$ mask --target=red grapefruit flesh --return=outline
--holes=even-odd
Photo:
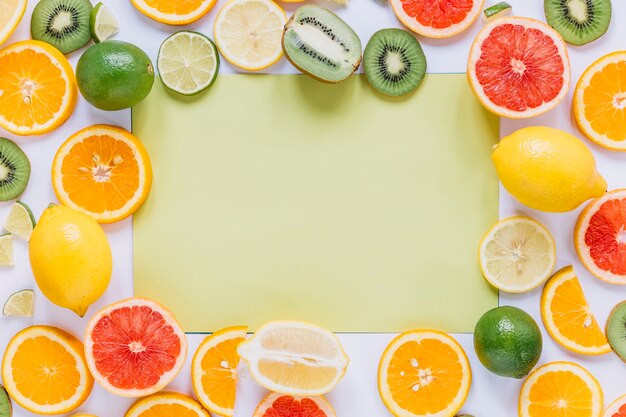
[[[560,35],[546,24],[536,20],[522,17],[503,17],[494,21],[483,28],[475,40],[470,51],[467,73],[470,84],[481,103],[489,110],[498,115],[511,118],[526,118],[536,116],[553,109],[565,96],[570,83],[570,66],[566,46]]]
[[[610,192],[601,197],[591,201],[581,213],[578,219],[575,230],[575,247],[582,262],[590,272],[600,279],[610,283],[626,285],[626,189],[618,189]]]
[[[435,38],[441,38],[453,36],[465,30],[473,23],[480,13],[484,4],[484,0],[391,0],[392,7],[399,20],[406,26],[413,31],[424,36]]]
[[[137,298],[130,298],[108,306],[96,314],[87,327],[85,335],[85,350],[88,366],[95,379],[107,390],[119,396],[130,397],[146,396],[159,391],[174,379],[183,366],[187,352],[187,341],[184,333],[169,311],[152,300]]]
[[[626,395],[623,395],[614,401],[606,410],[603,417],[626,417]]]
[[[331,405],[322,397],[297,397],[275,393],[271,393],[263,399],[254,412],[253,417],[337,417]]]

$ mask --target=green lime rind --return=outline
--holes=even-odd
[[[119,22],[116,17],[107,6],[102,3],[98,3],[92,10],[90,17],[90,30],[91,36],[94,42],[99,43],[115,36],[119,31]]]
[[[485,9],[483,13],[484,19],[488,22],[500,17],[506,16],[511,14],[512,10],[512,6],[508,3],[503,1],[496,4]]]
[[[25,289],[18,291],[9,296],[4,305],[1,313],[6,316],[23,317],[32,317],[34,313],[34,306],[35,292],[31,289]]]
[[[25,209],[28,214],[33,228],[36,226],[36,220],[34,215],[32,211],[29,206],[25,203],[17,199],[16,204],[18,204]]]
[[[8,394],[2,385],[0,385],[0,417],[11,417],[12,415],[12,406],[10,398]]]

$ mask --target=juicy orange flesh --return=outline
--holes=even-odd
[[[181,354],[181,345],[179,337],[171,326],[160,313],[146,306],[120,307],[100,319],[94,327],[91,336],[93,343],[93,355],[98,372],[113,386],[120,389],[146,389],[152,387],[160,381],[162,375],[172,370]]]
[[[417,21],[422,25],[438,29],[444,29],[461,22],[466,18],[468,14],[473,8],[474,0],[402,0],[402,7],[405,13]]]
[[[181,15],[185,15],[190,14],[194,12],[200,8],[203,4],[205,0],[178,0],[174,1],[170,0],[145,0],[145,3],[151,8],[155,9],[164,14]]]
[[[338,370],[334,367],[328,366],[312,366],[307,364],[288,362],[266,359],[260,359],[258,365],[259,372],[271,381],[279,382],[283,386],[296,388],[317,389],[321,389],[327,387],[336,379]]]
[[[387,382],[394,401],[402,408],[417,415],[435,414],[444,410],[450,405],[457,396],[462,384],[463,376],[463,369],[457,353],[448,345],[439,340],[431,339],[426,339],[419,342],[415,341],[407,342],[398,348],[391,359],[388,369]]]
[[[56,113],[60,111],[65,93],[69,87],[63,77],[63,73],[48,56],[42,53],[38,53],[31,49],[26,49],[19,52],[13,52],[0,56],[0,89],[3,93],[0,102],[0,116],[18,126],[31,127],[37,125],[42,125],[53,119]]]
[[[570,372],[562,371],[557,371],[544,374],[539,377],[531,389],[529,395],[530,404],[529,407],[529,415],[535,417],[551,416],[566,417],[591,417],[593,404],[592,393],[582,379]]]
[[[618,275],[626,275],[626,199],[615,199],[607,201],[601,205],[597,212],[592,215],[587,229],[585,232],[585,244],[589,247],[590,255],[597,267],[603,270]]]
[[[494,28],[483,42],[481,46],[481,54],[475,65],[476,76],[486,95],[493,103],[508,110],[521,112],[538,107],[555,99],[563,87],[564,81],[563,75],[565,70],[563,59],[553,39],[545,33],[538,29],[507,23]]]
[[[607,340],[600,327],[593,316],[589,311],[588,305],[578,279],[575,278],[562,282],[555,293],[550,305],[550,311],[554,322],[556,326],[563,335],[569,339],[583,346],[593,347],[596,346],[603,346],[607,344]]]
[[[272,404],[262,415],[256,417],[327,417],[326,413],[320,409],[316,402],[313,399],[305,398],[297,400],[290,396],[283,396],[276,399]]]
[[[596,73],[592,76],[589,84],[585,89],[583,94],[584,110],[585,117],[590,123],[594,131],[600,134],[605,135],[611,140],[620,141],[626,140],[626,61],[622,61],[609,64],[600,71]]]
[[[626,403],[621,405],[617,412],[612,414],[612,415],[606,417],[626,417]]]
[[[73,202],[90,212],[99,213],[118,210],[124,207],[138,192],[140,184],[139,166],[133,149],[125,142],[108,135],[96,135],[87,137],[73,146],[63,160],[61,168],[63,188]]]
[[[179,404],[157,404],[144,411],[136,417],[198,417],[198,413],[195,411],[189,408]]]
[[[41,405],[52,404],[57,404],[72,397],[75,393],[80,384],[80,376],[75,358],[60,344],[45,337],[41,336],[25,340],[19,347],[11,363],[13,379],[19,392],[34,402]]]
[[[201,366],[203,373],[201,381],[203,390],[209,397],[213,403],[222,408],[229,409],[233,409],[235,404],[237,375],[236,371],[239,361],[239,357],[236,351],[237,346],[244,340],[244,337],[227,340],[208,350],[202,359]]]

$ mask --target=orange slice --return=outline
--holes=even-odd
[[[567,266],[556,272],[545,285],[541,298],[541,314],[543,322],[550,336],[563,347],[576,353],[588,355],[599,355],[609,353],[611,348],[602,330],[591,312],[577,277],[572,266]]]
[[[413,31],[424,36],[434,38],[445,38],[453,36],[465,30],[476,20],[480,13],[484,4],[485,0],[390,0],[394,12],[399,20],[406,26]]]
[[[600,417],[603,409],[603,395],[601,387],[595,377],[582,367],[572,362],[552,362],[539,367],[528,376],[523,385],[519,396],[518,411],[519,417],[541,417],[552,416],[575,417]]]
[[[579,127],[588,138],[599,145],[612,150],[626,151],[626,51],[618,51],[601,57],[585,70],[578,82],[574,93],[572,107],[574,116]]]
[[[172,25],[186,25],[202,18],[212,9],[217,0],[186,0],[182,1],[178,0],[131,0],[133,6],[146,16],[161,23]]]
[[[6,41],[13,33],[23,17],[27,4],[27,0],[3,0],[0,4],[0,45]]]
[[[397,417],[447,417],[455,415],[464,403],[468,395],[472,379],[469,361],[463,349],[456,340],[444,333],[432,330],[414,330],[400,335],[393,340],[383,353],[378,370],[378,388],[382,400],[391,413]]]
[[[121,128],[107,125],[95,125],[77,132],[61,145],[53,161],[52,172],[53,188],[58,198],[63,204],[89,215],[100,223],[112,223],[123,219],[131,215],[143,204],[149,193],[152,181],[152,171],[149,157],[145,148],[139,140],[129,132]]]
[[[60,329],[49,326],[31,326],[21,331],[12,338],[6,349],[2,363],[2,378],[5,388],[13,400],[27,410],[34,413],[47,415],[68,413],[82,404],[91,392],[94,381],[88,370],[84,354],[83,344],[72,335]]]
[[[322,396],[314,397],[296,397],[274,393],[270,393],[263,399],[257,407],[252,417],[336,417],[334,410],[330,404]]]
[[[132,405],[126,413],[124,417],[210,417],[210,414],[195,400],[185,395],[174,392],[160,392],[140,399]]]
[[[73,112],[77,99],[77,86],[73,70],[63,53],[46,43],[32,40],[28,40],[15,43],[0,51],[0,98],[0,126],[17,135],[36,135],[50,132],[65,122]]]
[[[247,326],[237,326],[223,329],[209,336],[201,343],[193,357],[191,366],[192,384],[196,396],[205,408],[218,415],[229,417],[233,416],[236,396],[237,368],[240,359],[237,353],[237,346],[244,341],[247,333]]]

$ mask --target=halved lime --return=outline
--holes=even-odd
[[[164,41],[160,48],[157,60],[157,66],[160,78],[167,88],[183,95],[195,95],[205,90],[211,86],[217,77],[220,63],[219,56],[215,44],[206,36],[195,32],[187,31],[181,31],[172,35]]]
[[[5,221],[4,228],[7,231],[18,237],[28,241],[36,223],[34,216],[30,208],[24,203],[18,200],[11,208],[9,215]]]
[[[511,14],[512,10],[512,6],[508,3],[503,1],[496,4],[485,9],[483,13],[483,17],[486,22],[489,22],[500,17],[507,16]]]
[[[10,232],[5,234],[0,235],[0,266],[14,266],[13,251],[13,236]]]
[[[90,29],[93,40],[97,43],[101,42],[110,38],[119,32],[119,22],[117,18],[110,9],[110,8],[102,3],[98,3],[92,10],[90,18]]]
[[[35,295],[33,290],[29,289],[23,289],[11,295],[4,304],[2,313],[6,316],[27,317],[32,317],[34,310],[34,301]]]

